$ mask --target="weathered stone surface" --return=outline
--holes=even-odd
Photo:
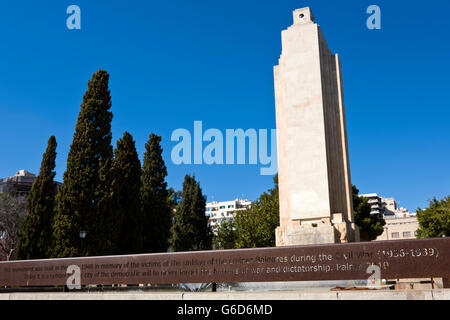
[[[278,65],[274,67],[278,157],[280,200],[280,226],[277,232],[277,246],[324,243],[334,243],[359,241],[359,234],[353,222],[352,200],[344,101],[343,96],[341,66],[338,56],[331,53],[320,28],[315,22],[310,8],[303,8],[294,11],[294,24],[282,32],[282,52]],[[333,214],[340,214],[342,222],[333,222]],[[320,225],[319,229],[311,230],[304,226],[313,224]],[[330,228],[335,228],[337,232],[331,232]]]
[[[294,226],[288,226],[284,228],[277,228],[277,239],[281,238],[278,243],[286,246],[299,245],[315,244],[326,243],[331,243],[335,242],[335,231],[334,227],[330,224],[321,224],[314,227],[310,224]]]

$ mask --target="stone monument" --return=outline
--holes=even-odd
[[[341,65],[338,55],[331,52],[319,25],[314,22],[314,17],[309,7],[293,11],[294,24],[282,32],[282,52],[278,66],[274,67],[279,179],[280,211],[280,225],[276,231],[277,246],[329,243],[338,243],[359,241],[359,229],[354,223],[344,102],[343,95]]]

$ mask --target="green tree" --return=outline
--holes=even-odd
[[[417,236],[420,238],[426,238],[437,237],[450,236],[450,196],[447,196],[440,200],[435,197],[429,202],[429,207],[425,209],[418,208],[417,213],[417,217],[419,224],[419,229],[417,232]]]
[[[172,211],[176,211],[176,208],[180,201],[181,201],[182,195],[182,191],[175,191],[171,186],[168,190],[169,197],[168,199],[169,205]]]
[[[212,233],[208,222],[208,218],[205,214],[206,198],[202,193],[199,182],[197,182],[193,176],[186,175],[183,184],[182,199],[178,205],[177,208],[172,229],[171,246],[173,251],[182,251],[205,250],[211,249],[212,241]]]
[[[359,196],[359,191],[356,186],[352,185],[352,191],[355,223],[359,228],[361,241],[370,241],[374,240],[383,233],[385,224],[386,224],[384,218],[380,215],[375,214],[371,214],[371,207],[368,202],[368,198],[362,197]]]
[[[218,249],[232,249],[236,248],[236,244],[237,234],[236,227],[234,219],[226,219],[222,221],[217,229],[217,234],[213,238],[213,248]]]
[[[217,234],[214,240],[215,248],[227,249],[236,248],[246,248],[269,247],[275,246],[275,230],[279,223],[279,199],[278,174],[274,178],[274,188],[262,194],[256,201],[252,203],[251,208],[245,211],[237,211],[234,220],[225,221],[219,226]]]
[[[113,163],[112,173],[113,179],[112,184],[114,207],[116,214],[116,231],[119,235],[115,248],[115,254],[130,254],[142,252],[142,222],[140,197],[141,181],[141,166],[135,146],[135,142],[129,132],[124,132],[122,139],[118,140],[115,152],[115,157]]]
[[[141,199],[142,205],[143,231],[143,250],[146,252],[166,252],[169,247],[169,243],[172,211],[169,204],[169,194],[165,180],[167,173],[166,167],[162,157],[162,149],[160,145],[161,137],[151,133],[148,141],[145,146],[146,151],[144,155],[142,176]]]
[[[88,83],[88,88],[84,95],[67,161],[67,169],[64,175],[64,185],[59,191],[57,196],[58,208],[55,216],[54,237],[54,257],[64,257],[92,255],[102,255],[110,253],[117,235],[110,231],[114,225],[111,206],[111,169],[113,154],[111,143],[111,125],[112,117],[110,92],[108,88],[109,76],[106,71],[100,70],[93,74],[92,78]],[[86,238],[82,240],[79,237],[81,229],[87,233]]]
[[[52,227],[54,215],[56,191],[57,187],[54,180],[55,172],[56,149],[57,145],[55,137],[51,136],[48,141],[47,149],[43,155],[40,169],[40,173],[33,184],[31,191],[27,198],[26,206],[27,214],[22,225],[22,230],[18,235],[18,241],[17,258],[22,260],[33,259],[42,259],[47,258],[51,255],[52,237]]]

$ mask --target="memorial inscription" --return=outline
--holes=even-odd
[[[75,266],[80,269],[81,285],[96,284],[153,284],[231,282],[288,281],[368,279],[367,268],[373,265],[379,267],[382,278],[405,278],[438,277],[448,278],[450,274],[450,238],[440,239],[421,239],[341,244],[229,250],[115,256],[0,262],[0,286],[54,286],[65,285],[68,278],[72,273],[68,273],[68,267]]]

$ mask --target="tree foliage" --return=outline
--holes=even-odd
[[[361,241],[370,241],[374,240],[383,233],[385,224],[386,224],[384,218],[380,215],[375,215],[371,214],[371,207],[368,202],[368,198],[362,197],[359,196],[359,191],[356,186],[352,185],[352,190],[354,213],[355,223],[359,228]]]
[[[141,163],[140,163],[133,138],[129,132],[124,132],[122,139],[118,140],[115,153],[112,170],[112,175],[113,179],[112,184],[112,198],[114,202],[114,209],[116,212],[115,229],[119,234],[115,248],[115,254],[130,254],[142,252],[142,223],[140,193],[141,185]]]
[[[275,246],[275,230],[279,223],[279,199],[278,174],[274,178],[274,188],[269,190],[268,193],[263,193],[256,201],[252,203],[251,208],[245,211],[237,211],[234,219],[224,220],[219,227],[217,234],[214,240],[214,246],[219,249],[244,248],[271,247]]]
[[[145,146],[146,151],[144,155],[142,176],[141,199],[142,203],[143,231],[143,250],[146,252],[166,252],[169,247],[169,243],[172,211],[169,202],[170,197],[165,180],[167,174],[167,170],[162,155],[162,149],[160,145],[161,137],[151,133],[148,141]]]
[[[182,198],[182,191],[175,191],[171,186],[168,190],[168,195],[169,193],[168,199],[169,205],[172,210],[172,211],[176,211],[176,208]]]
[[[9,260],[13,260],[17,251],[18,239],[17,234],[21,231],[21,226],[26,215],[26,206],[24,198],[14,198],[8,195],[9,194],[0,193],[0,259]]]
[[[217,233],[213,236],[213,247],[216,249],[232,249],[236,248],[236,240],[238,236],[238,229],[237,231],[234,219],[224,219],[222,221],[217,229]]]
[[[172,228],[171,243],[171,247],[173,251],[181,251],[204,250],[211,249],[212,241],[212,233],[208,223],[208,219],[205,214],[206,198],[202,193],[199,182],[197,182],[194,177],[186,175],[183,183],[182,198],[179,204],[178,204]]]
[[[105,71],[99,70],[93,76],[84,95],[67,161],[67,169],[64,175],[64,185],[60,190],[57,196],[58,208],[55,218],[54,239],[54,257],[69,257],[77,255],[101,255],[110,253],[117,235],[110,231],[114,223],[111,207],[111,169],[113,154],[111,143],[111,125],[112,117],[110,92],[108,88],[109,74]],[[86,231],[87,235],[82,244],[79,237],[80,230]]]
[[[54,215],[56,191],[57,187],[54,180],[55,172],[56,149],[57,145],[55,137],[51,136],[48,142],[47,148],[43,156],[39,175],[34,182],[30,193],[27,198],[26,205],[27,214],[22,225],[22,230],[18,235],[19,241],[17,255],[17,259],[42,259],[50,257],[52,245],[52,227]]]
[[[429,207],[425,209],[418,208],[417,213],[417,217],[419,224],[419,229],[417,232],[417,236],[420,238],[426,238],[437,237],[450,236],[450,196],[447,196],[440,200],[435,197],[429,202]]]

